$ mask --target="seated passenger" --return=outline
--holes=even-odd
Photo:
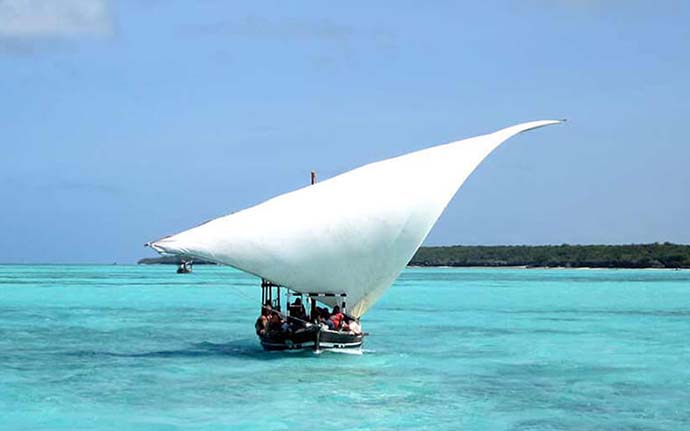
[[[316,323],[320,324],[321,326],[325,326],[329,328],[329,329],[333,329],[331,327],[332,323],[329,321],[330,315],[329,311],[328,311],[327,307],[316,307],[316,315],[314,319]]]
[[[289,310],[290,316],[302,320],[307,320],[305,308],[302,303],[301,298],[297,297],[292,304],[289,305]]]
[[[281,331],[282,329],[283,321],[280,316],[278,312],[274,311],[273,310],[269,319],[269,331]]]
[[[329,327],[331,329],[338,330],[340,329],[344,319],[344,314],[340,311],[340,307],[336,305],[335,307],[334,305],[333,311],[330,316],[329,321],[330,322]]]
[[[272,306],[268,301],[262,308],[261,315],[256,319],[255,327],[257,335],[265,335],[268,333],[269,325],[269,319],[272,313]]]
[[[348,324],[348,330],[356,335],[362,334],[361,327],[358,321],[353,319]]]

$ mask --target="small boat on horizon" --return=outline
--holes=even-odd
[[[190,260],[180,260],[176,272],[178,274],[183,274],[192,273],[192,263],[194,263]]]
[[[255,206],[204,223],[188,230],[145,244],[161,254],[183,256],[233,267],[261,278],[262,295],[260,316],[257,320],[257,333],[264,350],[299,350],[360,349],[366,333],[362,331],[360,319],[392,284],[420,246],[449,202],[472,172],[492,151],[509,138],[522,132],[562,122],[564,120],[545,120],[520,124],[488,134],[433,147],[365,165],[318,183],[312,171],[312,185],[275,197]]]

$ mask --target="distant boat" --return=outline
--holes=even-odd
[[[146,244],[161,254],[185,256],[231,266],[262,278],[262,311],[269,307],[268,317],[277,313],[285,323],[281,328],[258,334],[265,350],[304,349],[356,349],[362,347],[363,335],[359,320],[391,285],[418,249],[453,196],[482,160],[507,139],[522,132],[562,122],[558,119],[523,123],[485,135],[433,147],[366,165],[310,186],[278,196],[253,207],[209,221],[191,229]],[[348,325],[331,329],[331,322],[319,322],[316,316],[324,312],[317,304],[340,308]],[[290,297],[304,298],[311,311],[308,316],[296,317],[284,311],[280,299],[284,296],[288,305]]]
[[[184,274],[191,273],[192,271],[192,261],[189,261],[181,260],[178,265],[178,267],[176,273],[179,274]]]

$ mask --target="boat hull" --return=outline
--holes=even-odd
[[[361,348],[363,341],[363,335],[346,332],[323,329],[305,329],[290,333],[274,333],[267,336],[260,336],[261,344],[264,350],[269,351],[304,350],[355,350]]]

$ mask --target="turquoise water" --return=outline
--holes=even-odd
[[[167,430],[183,429],[232,430],[314,429],[545,430],[690,430],[690,271],[606,270],[408,269],[363,320],[368,332],[364,355],[263,353],[252,331],[260,295],[256,279],[228,268],[198,266],[191,275],[175,275],[173,267],[99,266],[0,266],[0,429]]]

